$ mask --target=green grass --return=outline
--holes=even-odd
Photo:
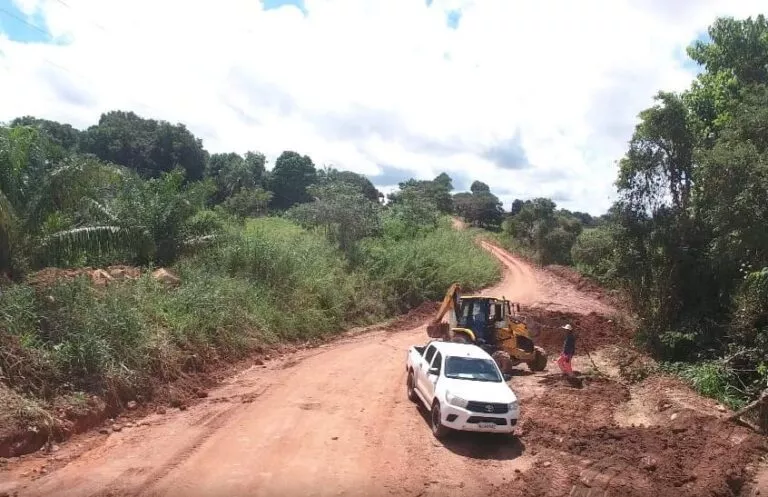
[[[501,269],[497,261],[476,243],[472,233],[456,231],[442,227],[422,236],[398,242],[393,242],[389,240],[375,239],[363,246],[364,264],[368,272],[381,288],[390,307],[402,311],[412,307],[426,300],[437,300],[443,297],[446,290],[452,283],[457,282],[467,290],[478,289],[498,280],[501,275]]]
[[[736,410],[744,406],[749,398],[735,387],[736,383],[734,373],[720,361],[703,361],[694,363],[661,363],[662,370],[677,375],[689,384],[697,393],[716,400],[732,409]]]
[[[475,243],[471,233],[454,231],[445,226],[406,240],[372,238],[364,241],[352,263],[320,233],[307,231],[280,217],[248,220],[244,226],[231,227],[212,245],[182,259],[173,267],[183,284],[171,288],[150,277],[148,269],[140,279],[115,281],[104,287],[94,287],[86,277],[59,282],[51,287],[35,287],[20,283],[4,288],[0,297],[0,380],[33,405],[51,405],[61,397],[76,398],[93,393],[114,404],[140,397],[150,398],[155,385],[169,382],[188,372],[204,370],[280,343],[316,340],[355,325],[370,324],[415,306],[428,299],[440,299],[449,285],[455,281],[474,290],[498,280],[501,271],[494,258]]]

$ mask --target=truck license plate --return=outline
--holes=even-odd
[[[487,429],[495,429],[497,425],[494,423],[486,422],[482,422],[478,424],[480,428]]]

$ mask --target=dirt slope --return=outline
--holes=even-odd
[[[520,397],[523,414],[520,438],[456,434],[442,445],[433,439],[424,416],[406,399],[404,362],[408,346],[426,341],[424,326],[387,329],[357,336],[244,371],[188,410],[151,415],[140,425],[106,435],[92,434],[76,438],[51,456],[28,457],[0,472],[0,491],[22,496],[232,496],[457,495],[620,496],[733,495],[747,478],[762,440],[743,430],[719,424],[714,404],[694,396],[680,385],[658,383],[639,391],[612,378],[589,381],[583,389],[570,388],[556,376],[554,363],[547,372],[533,375],[523,371],[510,382]],[[494,247],[487,246],[508,268],[503,282],[488,293],[503,294],[543,313],[558,311],[552,319],[597,319],[592,312],[610,314],[613,309]],[[586,358],[577,357],[576,367],[587,368]],[[596,360],[610,362],[609,349]],[[638,418],[651,426],[632,426]],[[555,354],[557,341],[553,341],[549,351]]]

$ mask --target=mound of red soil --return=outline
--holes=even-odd
[[[545,497],[564,495],[578,496],[597,495],[632,497],[693,496],[736,496],[754,471],[752,466],[762,452],[768,450],[765,439],[742,427],[690,411],[682,412],[665,426],[643,427],[621,427],[612,422],[614,409],[629,399],[629,392],[626,387],[610,380],[590,380],[583,389],[566,387],[564,383],[555,383],[544,395],[527,401],[521,437],[525,445],[539,448],[537,457],[550,462],[522,475],[526,495]]]
[[[736,496],[750,475],[749,465],[766,449],[765,442],[754,434],[743,432],[737,427],[712,418],[697,418],[672,427],[630,428],[600,426],[590,429],[579,427],[563,429],[535,419],[528,419],[524,425],[528,440],[570,456],[573,460],[565,464],[571,481],[576,487],[603,488],[611,495],[632,497],[687,496]],[[538,472],[525,475],[531,479],[531,495],[548,496],[548,479],[545,473]],[[547,433],[546,437],[536,437],[539,432]],[[733,441],[737,436],[741,442]]]
[[[608,298],[606,290],[590,278],[584,275],[572,267],[557,265],[547,265],[544,269],[569,282],[575,286],[579,290],[585,292],[594,293],[604,298]]]
[[[631,342],[632,332],[611,319],[596,313],[583,314],[544,310],[537,308],[528,308],[523,311],[524,315],[534,322],[535,343],[551,353],[558,352],[562,347],[564,339],[564,331],[560,327],[566,324],[571,324],[576,333],[577,341],[577,354],[584,351],[593,351],[604,346],[613,345],[628,346]]]
[[[394,331],[395,330],[400,330],[418,326],[424,323],[434,317],[441,303],[432,301],[427,301],[412,309],[407,313],[395,319],[383,327],[386,330]]]

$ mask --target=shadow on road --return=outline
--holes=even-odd
[[[461,456],[476,459],[509,460],[515,459],[519,457],[523,454],[525,446],[519,438],[510,434],[479,433],[465,432],[452,432],[442,441],[444,446],[453,453]]]
[[[540,384],[549,385],[553,385],[560,384],[579,389],[583,388],[584,384],[583,379],[583,375],[578,371],[574,371],[572,376],[567,376],[560,373],[543,375],[539,381]]]
[[[533,371],[520,369],[510,369],[504,373],[505,379],[510,379],[514,377],[521,377],[530,376],[535,374]]]
[[[525,446],[519,438],[511,434],[495,433],[482,433],[451,431],[445,438],[435,443],[441,443],[445,448],[458,455],[465,457],[476,459],[511,460],[519,457],[524,453]],[[419,405],[418,410],[428,428],[431,426],[429,411]]]

